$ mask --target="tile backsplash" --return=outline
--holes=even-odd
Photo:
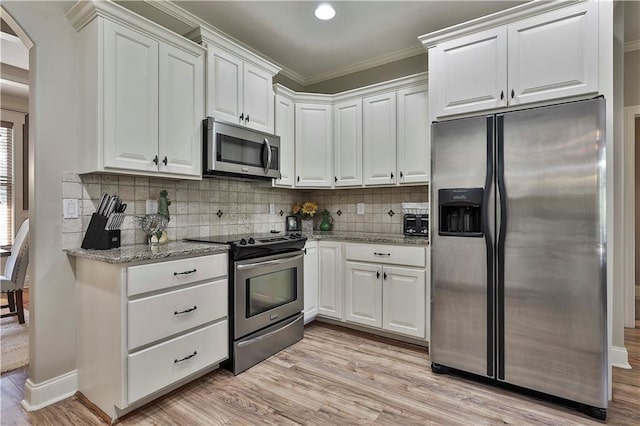
[[[145,235],[132,216],[146,214],[146,199],[158,200],[160,190],[168,190],[170,220],[167,231],[170,240],[188,237],[223,234],[268,232],[272,230],[284,231],[285,219],[296,202],[309,201],[319,202],[319,209],[328,209],[334,220],[333,230],[396,233],[402,233],[402,215],[401,202],[415,202],[428,201],[428,186],[326,190],[294,190],[273,188],[269,182],[245,180],[230,178],[208,178],[201,181],[195,181],[97,174],[79,175],[73,172],[65,172],[62,179],[63,197],[79,199],[79,219],[62,219],[63,248],[79,248],[92,215],[96,209],[102,193],[117,194],[127,205],[127,217],[122,227],[122,245],[146,242]],[[356,203],[365,203],[365,215],[356,215]],[[271,203],[275,206],[275,213],[269,213]],[[318,216],[316,226],[322,220]]]

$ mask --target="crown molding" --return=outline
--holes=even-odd
[[[307,79],[303,76],[287,67],[283,67],[280,71],[280,74],[301,85],[302,86],[306,86],[307,84]]]
[[[418,38],[427,49],[435,46],[445,41],[477,32],[486,29],[507,24],[520,19],[556,9],[563,8],[569,5],[586,1],[582,0],[552,1],[535,0],[530,2],[465,22],[435,31],[418,37]]]
[[[318,83],[351,74],[378,66],[426,53],[426,52],[423,46],[413,46],[408,48],[403,49],[392,52],[370,59],[352,64],[341,69],[335,71],[317,74],[306,79],[303,85],[306,86]]]
[[[624,52],[628,52],[638,50],[640,50],[640,40],[633,40],[635,41],[631,41],[624,43]]]

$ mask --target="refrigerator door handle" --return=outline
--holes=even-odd
[[[486,174],[483,195],[481,217],[486,249],[487,297],[487,307],[486,311],[487,329],[487,377],[495,377],[495,363],[494,350],[495,346],[494,317],[494,312],[495,288],[493,276],[494,276],[494,254],[493,239],[491,221],[493,210],[491,207],[494,171],[494,116],[488,116],[486,119]]]
[[[505,317],[504,302],[505,284],[504,280],[505,262],[505,244],[508,218],[507,205],[507,194],[504,176],[504,116],[499,114],[496,118],[496,142],[497,160],[496,177],[499,202],[499,222],[496,252],[497,256],[496,287],[496,302],[497,306],[496,317],[497,361],[497,377],[500,381],[505,379],[505,344],[504,340],[505,336]]]

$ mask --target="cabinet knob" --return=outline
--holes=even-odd
[[[164,159],[162,161],[165,166],[168,164],[168,160],[167,156],[164,156]]]
[[[500,99],[503,100],[504,98],[504,91],[501,91],[500,95]]]
[[[401,180],[403,177],[403,173],[404,172],[400,171],[400,176]]]
[[[307,249],[305,248],[304,247],[303,251],[306,256],[307,253]]]
[[[387,273],[384,273],[383,275],[383,279],[386,280],[387,278]]]
[[[247,113],[245,120],[245,122],[249,122],[250,120],[250,118],[248,114]]]
[[[155,165],[158,165],[158,155],[156,155],[152,161],[153,161]]]
[[[515,97],[515,93],[513,88],[511,91],[511,98],[513,99]]]
[[[393,179],[394,178],[394,174],[392,171],[390,174],[390,178]]]
[[[380,276],[380,272],[378,270],[376,273],[376,276],[379,280]]]
[[[242,113],[239,118],[241,120],[239,121],[244,121],[245,117],[244,119],[244,113]]]
[[[300,182],[300,178],[301,177],[297,176],[297,182]]]
[[[337,176],[334,176],[334,180],[337,184],[338,179]]]

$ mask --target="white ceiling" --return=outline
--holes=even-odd
[[[526,2],[519,1],[331,1],[337,13],[332,21],[319,21],[312,13],[320,1],[195,1],[183,0],[176,3],[181,7],[254,49],[262,53],[285,68],[284,74],[305,85],[425,52],[416,37],[424,34]]]

